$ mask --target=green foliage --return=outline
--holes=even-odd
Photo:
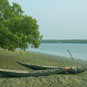
[[[39,27],[37,23],[36,19],[32,18],[31,16],[23,15],[23,11],[20,6],[19,4],[15,3],[14,2],[11,6],[8,1],[9,0],[1,0],[0,3],[0,47],[5,49],[12,50],[17,49],[15,48],[20,48],[26,50],[24,49],[28,48],[29,43],[30,44],[35,47],[38,47],[40,44],[40,40],[42,36],[40,35],[39,31]]]

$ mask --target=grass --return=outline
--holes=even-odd
[[[0,87],[86,87],[87,85],[87,72],[83,72],[85,73],[81,73],[76,75],[63,75],[59,74],[59,75],[57,74],[48,76],[34,77],[28,77],[16,78],[12,78],[0,77]],[[16,70],[30,70],[16,63],[18,61],[20,61],[26,63],[37,64],[42,65],[55,66],[62,67],[69,66],[73,66],[73,65],[72,61],[68,58],[62,58],[58,56],[54,56],[50,55],[37,53],[31,52],[22,52],[22,54],[21,56],[21,52],[17,51],[15,52],[11,52],[6,50],[0,49],[0,68]],[[79,63],[77,59],[76,63],[78,66],[82,66],[83,68],[83,66],[87,67],[87,66],[86,62],[82,61],[79,61]]]

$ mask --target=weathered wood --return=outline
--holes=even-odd
[[[28,71],[22,71],[24,70],[21,71],[15,70],[1,69],[0,70],[0,74],[2,74],[6,76],[15,77],[34,77],[43,76],[47,76],[53,74],[57,74],[62,72],[66,70],[64,69],[53,69],[43,70],[30,72]]]
[[[29,68],[33,70],[39,70],[52,69],[58,69],[58,67],[48,66],[43,66],[39,65],[29,64],[20,62],[16,62],[19,64],[25,67]]]
[[[84,72],[87,70],[84,68],[73,67],[69,68],[71,67],[65,67],[67,68],[63,68],[51,69],[41,70],[35,71],[29,72],[31,71],[27,71],[23,70],[25,71],[21,70],[22,71],[16,70],[12,70],[4,69],[0,69],[0,74],[5,75],[3,76],[16,77],[34,77],[43,76],[47,76],[53,74],[63,74],[67,73],[68,74],[75,74],[79,73]]]
[[[67,73],[73,74],[80,73],[86,71],[87,71],[87,69],[82,67],[71,67],[68,69],[66,68],[68,67],[65,67],[61,68],[63,67],[58,67],[46,66],[35,65],[27,64],[28,63],[24,64],[26,63],[16,62],[19,64],[25,67],[35,70],[40,70],[53,69],[60,69],[60,70],[65,68],[65,70],[67,71],[60,72],[64,74]],[[66,69],[67,69],[67,70],[66,70]]]

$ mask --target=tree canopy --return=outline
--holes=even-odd
[[[11,6],[8,1],[9,0],[0,0],[0,47],[5,49],[12,50],[16,49],[17,48],[25,49],[28,48],[29,43],[30,44],[36,48],[40,45],[40,40],[42,36],[40,34],[39,29],[39,25],[37,23],[36,19],[35,19],[30,16],[24,15],[20,5],[16,3],[13,3]]]

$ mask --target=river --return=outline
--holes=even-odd
[[[78,59],[87,60],[87,44],[80,44],[66,43],[42,43],[39,48],[31,48],[31,47],[27,49],[27,51],[31,51],[43,53],[48,54],[62,56],[66,57],[70,57],[69,53],[65,50],[68,49],[72,54],[74,58]]]

